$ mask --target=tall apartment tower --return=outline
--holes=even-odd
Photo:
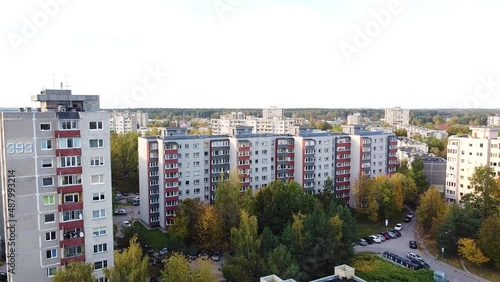
[[[362,118],[361,113],[353,113],[355,114],[349,115],[347,117],[347,125],[358,125],[362,124]]]
[[[0,117],[0,157],[3,223],[2,230],[6,248],[6,264],[9,281],[50,281],[57,269],[71,262],[88,262],[94,266],[94,274],[99,282],[105,280],[102,269],[113,266],[113,233],[109,132],[109,120],[108,113],[99,109],[99,97],[95,95],[72,95],[71,90],[46,90],[32,97],[32,101],[41,102],[38,110],[22,109],[18,112],[1,112]]]
[[[137,132],[138,125],[138,121],[137,117],[134,113],[126,112],[119,112],[115,111],[110,113],[110,130],[117,133],[118,134],[125,134],[131,132]]]
[[[498,138],[498,128],[476,127],[478,128],[471,128],[473,134],[467,135],[450,136],[448,140],[447,155],[446,177],[445,196],[447,202],[454,202],[461,203],[461,199],[464,195],[474,192],[471,182],[471,177],[473,176],[475,168],[479,166],[487,165],[492,167],[498,176],[500,176],[500,141]]]
[[[263,119],[282,119],[284,118],[283,113],[283,109],[272,106],[272,107],[263,109]]]
[[[395,108],[385,110],[385,122],[389,124],[391,126],[397,128],[404,126],[409,125],[410,120],[409,111],[408,109],[403,109],[399,107],[395,107]]]

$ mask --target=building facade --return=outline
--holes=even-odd
[[[347,125],[358,125],[363,123],[363,122],[362,118],[361,113],[355,113],[351,115],[348,115],[347,118]]]
[[[113,266],[113,241],[112,200],[108,113],[99,110],[99,97],[95,95],[72,95],[70,90],[44,90],[40,94],[32,96],[32,100],[42,103],[39,110],[23,109],[16,113],[10,112],[2,112],[0,118],[0,147],[1,161],[3,228],[6,247],[6,262],[9,281],[49,281],[57,269],[75,261],[88,262],[94,266],[94,274],[99,281],[104,281],[103,268]]]
[[[498,138],[498,128],[478,127],[472,129],[471,135],[462,135],[452,136],[448,139],[447,156],[446,179],[445,195],[447,202],[455,202],[460,203],[463,196],[474,191],[470,181],[476,167],[486,165],[492,167],[498,176],[500,176],[500,141]]]
[[[117,112],[115,111],[110,113],[109,118],[110,130],[119,134],[125,134],[131,132],[137,132],[138,128],[138,120],[134,113],[126,112]]]
[[[389,124],[391,126],[396,128],[400,128],[400,127],[409,125],[410,119],[409,110],[407,109],[403,109],[399,107],[389,109],[385,109],[385,122]]]

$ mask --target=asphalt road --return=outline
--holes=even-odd
[[[116,204],[115,206],[115,210],[113,210],[113,223],[117,225],[119,231],[121,230],[123,221],[127,220],[131,222],[134,220],[139,219],[139,210],[140,206],[133,206],[131,205],[123,206],[120,204]],[[128,212],[127,213],[126,215],[114,215],[114,212],[118,209],[124,209]],[[130,195],[125,197],[121,197],[117,198],[120,199],[122,203],[126,203],[126,199],[129,198],[133,198],[138,196],[134,194]]]
[[[403,257],[406,257],[406,253],[411,252],[419,254],[430,266],[432,270],[438,270],[446,273],[450,282],[476,282],[478,281],[485,282],[489,281],[468,272],[459,269],[435,259],[435,254],[430,254],[423,246],[420,242],[422,240],[417,240],[416,225],[416,215],[409,224],[403,222],[404,226],[401,231],[401,237],[394,239],[387,240],[381,243],[375,243],[365,246],[355,246],[354,248],[356,252],[371,252],[379,254],[383,253],[384,251],[388,251]],[[414,240],[418,242],[418,249],[409,249],[409,240]],[[393,229],[394,225],[390,225],[388,229]]]

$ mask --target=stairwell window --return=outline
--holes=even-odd
[[[104,184],[104,174],[101,174],[97,175],[92,175],[91,178],[91,183],[92,185],[99,184]]]

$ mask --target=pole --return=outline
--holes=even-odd
[[[444,247],[441,248],[442,256],[442,261],[444,261]]]

